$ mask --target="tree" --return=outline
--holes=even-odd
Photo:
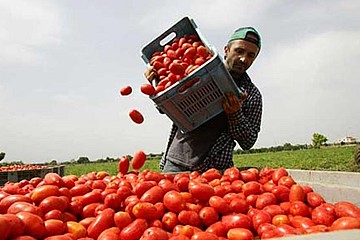
[[[88,157],[79,157],[79,160],[78,158],[77,163],[83,164],[84,163],[89,163],[90,161]]]
[[[0,161],[4,159],[6,154],[4,153],[6,152],[1,152],[0,155]]]
[[[328,140],[325,136],[319,133],[314,133],[312,136],[312,144],[314,148],[320,148],[321,145],[326,143]]]

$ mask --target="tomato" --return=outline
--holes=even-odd
[[[188,187],[189,188],[189,192],[193,195],[193,197],[199,200],[204,202],[208,201],[210,197],[214,195],[214,191],[213,187],[205,183],[202,183],[191,180]]]
[[[279,185],[274,187],[271,192],[274,194],[278,202],[285,202],[289,201],[289,196],[290,190],[289,188],[285,186]]]
[[[50,211],[53,210],[58,210],[62,212],[64,212],[68,207],[70,203],[67,197],[61,196],[60,197],[56,196],[49,196],[40,202],[39,207],[39,208],[43,214],[45,214]]]
[[[18,237],[11,239],[14,240],[37,240],[37,239],[31,236],[18,236]]]
[[[259,195],[258,196],[256,200],[256,204],[255,205],[257,209],[262,209],[267,206],[277,204],[277,201],[275,195],[272,193],[266,192]]]
[[[233,228],[228,231],[227,236],[228,240],[240,240],[238,239],[245,240],[252,240],[254,239],[254,235],[253,234],[249,229],[243,228]]]
[[[4,215],[0,215],[0,222],[2,221],[1,219],[5,219],[9,226],[6,228],[10,229],[10,231],[8,237],[11,238],[22,235],[24,232],[24,224],[21,219],[17,216],[13,214],[2,214]],[[8,225],[4,223],[3,227],[1,222],[0,227],[0,233],[3,233],[5,234],[4,235],[0,234],[0,236],[6,236],[6,235],[4,232],[4,228],[2,231],[1,228],[6,226]]]
[[[241,213],[246,214],[250,207],[248,203],[245,199],[241,198],[235,198],[233,199],[232,199],[229,205],[231,211],[235,213]]]
[[[117,227],[121,230],[132,222],[132,219],[129,213],[123,211],[119,211],[114,214],[114,222]]]
[[[230,229],[235,228],[243,228],[250,229],[251,227],[251,222],[250,218],[247,215],[239,213],[237,214],[231,214],[222,216],[221,222],[222,222],[224,226],[227,231]]]
[[[139,183],[138,181],[134,187],[133,191],[136,195],[136,196],[140,198],[146,191],[157,185],[156,181],[140,181]]]
[[[102,192],[95,189],[90,192],[87,193],[80,197],[80,203],[84,206],[88,205],[92,203],[98,203],[102,202],[102,197],[101,193]]]
[[[312,212],[311,213],[311,217],[315,224],[329,226],[335,221],[336,217],[335,207],[332,205],[325,203],[327,204],[322,204],[319,206],[314,208]]]
[[[46,231],[43,219],[39,216],[35,214],[28,212],[20,212],[15,215],[18,217],[23,221],[24,225],[24,234],[29,235],[37,239],[41,239],[45,236],[46,232]]]
[[[305,217],[309,216],[310,214],[310,210],[308,206],[304,202],[300,201],[295,201],[290,203],[290,210],[289,208],[290,214],[291,214],[295,216],[298,215]]]
[[[119,240],[119,237],[120,229],[116,227],[113,227],[109,228],[105,230],[101,233],[97,239],[98,240]]]
[[[9,195],[4,197],[0,202],[0,214],[4,214],[7,213],[8,208],[14,203],[17,202],[26,202],[31,203],[33,202],[31,198],[25,195],[13,194],[15,195]]]
[[[189,59],[194,59],[196,55],[196,48],[192,47],[190,47],[186,49],[184,53],[183,57]]]
[[[229,212],[230,208],[229,204],[227,203],[225,199],[218,196],[211,196],[208,202],[210,206],[214,208],[217,212],[223,214],[227,214]]]
[[[132,109],[131,111],[130,109],[129,116],[134,123],[139,124],[143,123],[144,119],[143,115],[137,110],[136,109]]]
[[[296,183],[292,177],[290,176],[284,176],[280,178],[278,182],[278,185],[282,185],[288,187],[289,189],[292,185],[296,184]]]
[[[199,214],[202,224],[206,226],[209,226],[219,220],[219,215],[217,211],[212,207],[204,206],[199,212]]]
[[[240,174],[241,178],[244,182],[257,181],[257,176],[254,172],[247,170],[243,170],[239,172],[241,173]]]
[[[162,179],[158,182],[158,186],[160,186],[163,190],[166,193],[172,190],[179,192],[180,192],[180,190],[178,186],[170,180],[168,179]],[[163,175],[159,173],[160,177],[161,176]]]
[[[263,235],[265,232],[269,232],[275,229],[276,227],[275,225],[268,223],[264,223],[262,224],[258,227],[257,232],[260,237],[265,239],[265,237],[263,237]]]
[[[290,224],[290,221],[287,215],[283,214],[279,214],[274,216],[273,215],[271,223],[276,226],[278,226],[282,224]]]
[[[78,184],[76,185],[70,189],[70,193],[73,197],[76,196],[82,196],[91,191],[91,189],[88,185],[82,184]]]
[[[284,167],[280,167],[280,168],[275,169],[272,175],[272,181],[276,184],[278,184],[279,180],[284,176],[288,176],[288,172]]]
[[[173,212],[169,211],[164,214],[161,220],[163,225],[164,229],[168,231],[172,231],[174,227],[178,224],[179,220],[178,222],[177,214]]]
[[[321,205],[323,203],[325,203],[325,201],[323,197],[319,194],[314,192],[308,192],[306,195],[306,199],[309,205],[314,208]]]
[[[335,220],[330,227],[330,231],[342,230],[349,229],[360,229],[360,221],[358,218],[352,217],[346,216],[348,217],[341,217]]]
[[[172,62],[169,66],[169,68],[170,72],[176,75],[183,75],[185,73],[185,69],[180,63],[176,62]]]
[[[360,221],[360,208],[359,208],[355,205],[352,203],[344,201],[340,201],[335,204],[335,209],[337,217],[354,217],[359,219]]]
[[[141,196],[140,201],[147,202],[154,204],[163,200],[164,194],[164,190],[159,186],[154,186],[148,190]]]
[[[305,230],[313,226],[315,226],[315,224],[310,218],[301,216],[295,216],[290,219],[291,225],[295,227],[295,228],[299,228],[303,230]]]
[[[290,187],[289,197],[289,201],[291,202],[296,201],[300,201],[304,202],[305,200],[305,194],[303,188],[299,184],[295,184]]]
[[[196,50],[197,54],[202,57],[205,58],[209,55],[209,53],[206,47],[202,45],[201,45],[197,47]]]
[[[137,170],[141,168],[144,164],[146,160],[146,155],[144,151],[140,150],[138,150],[134,155],[131,161],[132,168],[135,170]]]
[[[67,232],[73,234],[76,238],[77,239],[83,237],[85,237],[87,234],[87,230],[84,225],[75,221],[68,221],[66,222]]]
[[[208,182],[210,182],[215,179],[220,179],[222,175],[221,175],[220,171],[214,168],[210,168],[212,169],[209,169],[203,173],[202,172],[201,177],[205,178]]]
[[[148,96],[154,95],[155,91],[155,89],[151,84],[147,83],[143,84],[142,84],[140,88],[141,92],[145,94],[146,95],[150,95]]]
[[[15,202],[8,208],[7,213],[12,214],[16,214],[20,212],[27,212],[35,214],[40,216],[41,215],[41,211],[40,211],[39,207],[36,206],[30,203],[26,202]]]
[[[275,204],[273,205],[269,205],[263,208],[262,210],[266,211],[267,212],[271,215],[271,217],[275,216],[276,215],[283,214],[286,212],[279,206],[281,205]]]
[[[147,229],[148,225],[146,220],[144,219],[136,219],[128,225],[122,229],[119,235],[121,240],[129,240],[140,239],[146,229]]]
[[[189,225],[193,226],[198,227],[201,225],[201,220],[199,215],[197,212],[190,210],[183,210],[179,212],[178,217],[179,222],[185,225]]]
[[[9,219],[5,217],[2,215],[0,215],[0,239],[8,239],[6,238],[10,235],[10,231],[11,231]]]
[[[148,227],[144,232],[141,239],[149,239],[164,240],[168,240],[168,233],[164,230],[162,228],[156,227]]]
[[[120,89],[120,95],[125,96],[130,95],[132,92],[132,87],[128,85],[123,87]]]
[[[57,235],[50,236],[45,238],[44,240],[74,240],[73,235],[72,235],[68,233],[67,234]]]
[[[166,208],[171,211],[177,213],[178,213],[185,209],[185,201],[182,194],[180,192],[173,190],[171,190],[166,193],[165,194],[163,198],[163,202]]]
[[[156,216],[157,210],[153,203],[146,202],[137,202],[132,209],[132,214],[137,218],[149,219],[153,219]]]
[[[242,190],[246,197],[252,194],[260,194],[262,193],[261,184],[255,181],[248,181],[250,182],[246,182],[242,187]]]
[[[252,216],[252,220],[253,228],[257,231],[258,228],[261,224],[266,223],[270,223],[272,222],[272,218],[270,214],[262,210],[263,211],[259,211]]]
[[[280,237],[290,235],[298,235],[302,234],[302,231],[299,229],[297,229],[287,224],[282,224],[278,226],[273,230],[275,234],[275,237]]]
[[[283,210],[285,214],[290,214],[290,206],[291,206],[290,202],[286,201],[288,202],[281,202],[279,205]]]
[[[93,217],[95,217],[95,209],[101,205],[101,203],[91,203],[83,207],[81,214],[82,218]],[[78,206],[82,206],[81,204]]]
[[[207,232],[200,231],[196,232],[192,235],[191,240],[218,240],[218,238],[215,234],[208,232]]]
[[[101,232],[108,228],[112,227],[114,224],[114,214],[115,214],[114,210],[110,208],[105,208],[100,214],[96,216],[95,220],[91,223],[87,230],[89,236],[95,239],[101,234]]]
[[[66,225],[63,221],[56,219],[50,219],[45,221],[44,222],[44,223],[46,231],[46,236],[60,235],[64,233],[67,229]]]

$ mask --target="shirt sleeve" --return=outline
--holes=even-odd
[[[262,97],[259,91],[256,91],[254,95],[250,97],[247,101],[245,101],[243,106],[241,110],[232,114],[228,114],[229,132],[231,135],[238,143],[243,150],[247,150],[253,147],[258,137],[258,134],[260,131],[262,112]]]

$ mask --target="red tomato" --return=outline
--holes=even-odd
[[[295,228],[299,228],[303,230],[305,230],[313,226],[315,226],[315,224],[310,218],[301,216],[295,216],[290,219],[291,225],[295,227]]]
[[[68,199],[67,198],[63,196],[57,197],[59,196],[49,196],[40,202],[39,207],[39,208],[43,214],[45,214],[50,211],[53,210],[58,210],[62,212],[64,212],[68,207],[70,202],[66,200]]]
[[[118,168],[118,172],[124,175],[128,172],[130,163],[129,158],[126,156],[122,156],[119,161]]]
[[[10,214],[16,214],[20,212],[27,212],[32,213],[36,215],[41,215],[41,211],[40,211],[39,207],[38,207],[33,204],[26,202],[15,202],[8,208],[7,213]]]
[[[132,209],[132,214],[137,218],[147,219],[152,219],[156,216],[157,210],[153,203],[146,202],[137,202]]]
[[[110,208],[105,208],[100,214],[96,216],[95,220],[91,223],[87,230],[88,234],[88,236],[93,238],[95,239],[99,238],[98,237],[104,230],[109,228],[113,226],[114,224],[114,216],[115,212],[114,210]]]
[[[46,231],[43,219],[39,216],[29,212],[20,212],[15,215],[18,217],[24,222],[24,234],[29,235],[37,239],[41,239],[45,237]]]
[[[179,222],[177,216],[178,215],[173,212],[169,211],[164,214],[161,221],[162,221],[162,224],[165,230],[170,231],[172,231],[174,228],[178,223]]]
[[[198,46],[196,50],[198,55],[204,58],[206,58],[209,54],[209,53],[206,47],[202,45]]]
[[[304,202],[300,201],[295,201],[290,203],[290,209],[289,207],[290,214],[295,216],[297,215],[301,216],[306,217],[310,215],[310,210],[308,206]]]
[[[144,164],[146,160],[146,155],[144,151],[140,150],[138,150],[134,155],[131,161],[132,168],[135,170],[137,170],[141,168]]]
[[[185,73],[185,69],[180,63],[176,62],[172,62],[169,66],[169,68],[170,72],[176,75],[183,75]]]
[[[219,237],[225,237],[227,232],[222,222],[220,221],[218,221],[214,223],[207,227],[205,231],[208,232],[212,233],[218,236]]]
[[[143,115],[137,110],[136,109],[132,109],[129,113],[130,118],[131,118],[134,123],[139,124],[143,123],[144,119]]]
[[[121,206],[121,198],[119,194],[115,193],[110,193],[106,195],[104,199],[104,206],[107,208],[111,208],[115,210],[119,210]]]
[[[56,173],[48,173],[44,176],[44,180],[45,184],[50,185],[57,185],[59,188],[64,186],[64,182],[60,175],[59,175]]]
[[[329,230],[332,231],[338,230],[353,229],[360,229],[360,221],[358,218],[352,217],[340,217],[333,222]]]
[[[133,191],[136,195],[136,196],[140,198],[146,191],[157,185],[156,181],[139,181],[141,182],[137,182],[133,189]]]
[[[128,85],[126,86],[125,86],[120,89],[120,93],[122,96],[126,96],[131,94],[132,92],[132,87]]]
[[[229,211],[230,207],[228,203],[227,203],[225,199],[218,196],[211,196],[208,202],[209,202],[209,205],[214,208],[217,212],[223,214],[227,214]]]
[[[263,210],[269,213],[272,217],[276,215],[283,214],[286,212],[279,206],[281,205],[275,204],[273,205],[269,205],[263,208]]]
[[[70,193],[73,197],[76,196],[80,196],[84,195],[89,192],[91,191],[91,190],[90,186],[83,184],[78,184],[76,185],[70,189]]]
[[[272,222],[272,218],[270,214],[262,210],[257,212],[252,216],[252,220],[253,228],[257,231],[258,228],[261,224],[266,223],[270,223]]]
[[[179,222],[185,225],[189,225],[197,227],[200,227],[201,223],[201,220],[199,215],[197,212],[190,210],[183,210],[178,214],[178,218]]]
[[[267,206],[277,204],[277,201],[275,195],[272,193],[266,192],[259,195],[258,196],[256,200],[256,204],[255,205],[257,209],[262,209]]]
[[[202,183],[194,181],[190,181],[189,184],[188,189],[189,187],[189,191],[193,196],[193,197],[199,200],[204,202],[209,200],[210,197],[214,195],[214,188],[209,185],[205,183]]]
[[[132,222],[132,219],[129,213],[123,211],[119,211],[114,214],[114,222],[117,227],[121,230]]]
[[[166,208],[169,210],[173,212],[178,213],[185,209],[185,201],[181,193],[177,191],[173,190],[170,191],[166,193],[165,194],[163,198],[163,202]]]
[[[272,193],[275,195],[278,202],[287,202],[289,201],[289,197],[290,189],[288,187],[280,185],[281,186],[276,186],[272,189]]]
[[[233,228],[229,230],[227,234],[227,239],[230,240],[240,240],[238,239],[245,240],[252,240],[254,239],[254,235],[253,234],[249,229],[243,228]]]
[[[280,178],[278,182],[278,185],[282,185],[288,187],[289,189],[292,185],[296,184],[296,183],[292,177],[290,176],[284,176]]]
[[[314,208],[321,205],[321,204],[325,203],[325,201],[323,197],[319,194],[314,192],[308,192],[306,195],[306,199],[309,205]]]
[[[37,204],[38,204],[44,199],[47,197],[52,196],[60,196],[59,187],[55,185],[43,185],[35,188],[31,194],[31,199]]]
[[[105,230],[101,233],[97,239],[98,240],[119,240],[120,229],[116,227],[112,227],[110,228],[109,228]]]
[[[164,196],[164,192],[162,188],[159,186],[154,186],[148,190],[141,196],[140,201],[147,202],[154,204],[162,201]]]
[[[246,214],[250,207],[248,203],[245,199],[241,198],[235,198],[233,199],[232,199],[229,205],[231,211],[235,213],[241,213]]]
[[[254,172],[247,170],[242,170],[241,172],[240,170],[240,175],[243,181],[246,182],[255,181],[257,180],[257,176]]]
[[[168,233],[164,230],[162,228],[156,227],[148,227],[144,232],[141,239],[149,239],[164,240],[168,240]]]
[[[290,187],[289,197],[289,201],[292,202],[296,201],[300,201],[304,202],[306,197],[303,189],[299,184],[295,184]]]
[[[121,240],[129,240],[140,239],[146,229],[147,229],[148,225],[146,220],[144,219],[136,219],[128,225],[122,229],[119,235]]]
[[[209,226],[219,220],[219,215],[217,211],[212,207],[204,206],[199,212],[199,214],[202,224],[206,226]]]
[[[21,219],[17,216],[13,214],[2,214],[4,215],[0,215],[0,222],[2,221],[1,219],[5,219],[8,224],[9,224],[8,228],[10,231],[8,236],[9,238],[13,238],[22,235],[24,232],[24,224]],[[3,230],[1,230],[2,227],[6,227],[8,225],[4,223],[4,224],[5,225],[1,226],[3,223],[0,224],[0,233],[4,233],[4,235],[0,234],[0,236],[6,236],[6,235],[3,228]]]
[[[1,239],[7,239],[10,234],[11,229],[10,227],[10,223],[9,219],[5,217],[2,215],[0,215],[0,233]]]
[[[344,201],[340,201],[335,204],[335,209],[337,217],[354,217],[360,219],[360,208],[359,208],[355,205],[352,203]]]
[[[246,196],[253,194],[260,194],[262,193],[261,184],[255,181],[251,181],[246,183],[242,186],[242,187],[243,192],[245,195]]]
[[[230,229],[235,228],[243,228],[250,229],[251,227],[251,221],[249,217],[247,215],[238,213],[240,214],[234,214],[224,215],[221,220],[224,226],[227,231]]]
[[[66,225],[63,221],[56,219],[51,219],[44,221],[45,228],[46,230],[46,234],[47,236],[60,235],[64,233],[67,229]]]
[[[150,95],[148,96],[154,95],[155,91],[155,88],[150,84],[148,83],[146,83],[140,86],[142,87],[140,88],[141,92],[145,94],[146,95]]]
[[[272,179],[275,184],[277,184],[281,177],[282,178],[284,176],[288,176],[288,172],[287,171],[284,167],[280,167],[280,168],[274,170],[273,174],[272,175]]]
[[[219,238],[215,234],[208,232],[207,232],[200,231],[196,232],[192,235],[191,240],[218,240]]]
[[[84,225],[75,221],[68,221],[66,222],[67,232],[73,234],[75,237],[75,239],[78,239],[86,236],[87,234],[87,230]]]
[[[287,215],[283,214],[280,214],[273,216],[272,220],[272,224],[276,226],[278,226],[282,224],[289,224],[290,222],[290,221]]]

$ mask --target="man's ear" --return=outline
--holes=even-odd
[[[225,44],[224,49],[224,58],[225,60],[230,50],[227,44],[226,46]]]

